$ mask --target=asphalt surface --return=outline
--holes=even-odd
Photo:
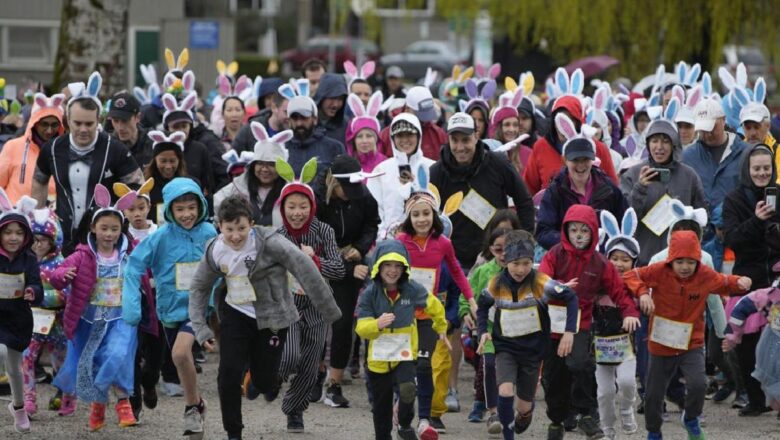
[[[154,410],[144,410],[138,427],[119,428],[113,407],[114,399],[106,413],[106,426],[95,434],[87,430],[88,406],[82,402],[74,417],[62,418],[44,408],[53,393],[51,385],[39,385],[39,407],[43,409],[33,418],[31,434],[18,434],[13,430],[12,419],[6,408],[8,397],[0,397],[0,439],[51,440],[94,439],[141,440],[182,439],[183,400],[179,397],[168,397],[161,393],[158,407]],[[316,402],[304,413],[305,434],[287,434],[286,419],[281,410],[281,397],[272,403],[266,403],[262,397],[252,402],[243,399],[244,439],[282,439],[305,440],[321,439],[360,440],[373,438],[373,424],[363,381],[358,378],[344,388],[344,394],[351,402],[351,408],[335,409]],[[733,440],[752,439],[780,440],[780,421],[773,412],[754,418],[738,417],[736,411],[730,407],[731,398],[726,403],[717,405],[707,400],[704,413],[707,423],[704,430],[709,440]],[[468,365],[462,365],[459,386],[461,401],[461,413],[448,413],[442,418],[447,427],[447,433],[440,436],[441,440],[457,440],[498,438],[489,436],[484,423],[477,424],[467,423],[466,418],[473,401],[473,369]],[[201,391],[208,403],[206,439],[227,439],[222,429],[216,382],[218,355],[211,354],[198,378]],[[518,438],[545,439],[548,420],[545,416],[541,390],[537,396],[537,408],[531,429]],[[679,422],[680,412],[672,412],[670,421],[664,424],[665,439],[687,439],[686,435]],[[629,436],[618,434],[619,439],[641,439],[646,437],[642,416],[638,414],[639,432]],[[566,433],[566,439],[585,439],[584,435],[578,432]]]

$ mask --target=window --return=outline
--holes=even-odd
[[[435,10],[435,0],[379,0],[374,2],[377,6],[376,15],[380,17],[410,17],[428,18],[433,17]]]
[[[0,23],[0,64],[15,67],[41,67],[52,68],[56,54],[59,28],[59,23],[45,24],[38,22],[27,25],[21,25],[16,22],[12,24]]]

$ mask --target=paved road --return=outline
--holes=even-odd
[[[280,409],[280,399],[270,404],[260,398],[253,402],[244,401],[244,439],[282,440],[282,439],[305,440],[321,439],[360,440],[373,438],[373,427],[363,382],[358,380],[344,387],[345,395],[352,401],[352,409],[332,409],[320,403],[313,404],[304,415],[306,434],[287,434],[285,418]],[[51,440],[95,439],[138,440],[176,439],[181,438],[183,406],[181,399],[161,395],[158,409],[144,411],[139,426],[124,429],[117,426],[115,412],[107,411],[107,426],[97,433],[89,433],[87,427],[88,412],[85,404],[81,406],[74,417],[60,419],[55,413],[44,410],[35,417],[31,434],[23,435],[15,433],[11,425],[12,421],[4,400],[0,414],[0,439]],[[758,418],[737,418],[736,411],[725,405],[715,405],[708,401],[705,408],[708,423],[705,431],[709,440],[739,440],[743,439],[780,440],[780,423],[772,413]],[[468,424],[465,419],[472,402],[472,387],[473,371],[470,366],[464,366],[459,388],[464,408],[461,413],[447,414],[443,419],[449,431],[441,440],[489,439],[484,424]],[[216,389],[216,377],[217,355],[210,355],[208,363],[204,365],[204,373],[198,376],[202,392],[209,403],[207,439],[224,439]],[[538,400],[535,419],[529,431],[520,438],[546,439],[546,420],[543,400]],[[672,420],[664,426],[666,439],[686,439],[678,421],[680,413],[672,413]],[[47,402],[53,391],[48,384],[40,387],[40,402]],[[639,433],[621,438],[638,440],[645,437],[641,428]],[[567,432],[566,439],[584,439],[583,434]],[[639,416],[640,427],[644,420]]]

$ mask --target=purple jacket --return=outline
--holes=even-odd
[[[89,244],[79,244],[76,249],[50,276],[50,283],[55,289],[62,290],[70,285],[71,289],[63,315],[63,325],[66,337],[72,339],[81,317],[90,301],[94,286],[97,280],[97,257],[95,252]],[[75,277],[70,281],[65,278],[65,274],[71,267],[77,270]],[[131,251],[126,237],[122,236],[123,244],[119,247],[128,246],[127,252]]]

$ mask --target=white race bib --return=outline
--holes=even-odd
[[[551,333],[563,334],[566,330],[567,310],[566,306],[552,305],[548,305],[548,312],[551,323]],[[581,312],[579,309],[578,313],[575,333],[579,331]]]
[[[50,332],[56,318],[56,311],[47,309],[36,308],[32,308],[34,326],[33,329],[34,333],[44,335],[48,335]]]
[[[165,214],[164,203],[159,203],[156,205],[157,221],[157,226],[161,226],[166,223],[165,216]]]
[[[780,332],[780,303],[774,303],[770,309],[768,318],[771,329],[777,332]]]
[[[671,225],[676,218],[671,209],[671,204],[672,198],[665,194],[648,212],[642,220],[643,224],[656,235],[660,237]]]
[[[474,189],[472,188],[463,199],[459,208],[460,211],[468,218],[484,230],[487,225],[493,217],[497,210],[483,197]]]
[[[92,305],[108,307],[118,307],[122,305],[122,298],[123,278],[97,278],[90,301]]]
[[[25,276],[23,272],[19,274],[0,274],[0,299],[13,299],[23,297],[24,293],[23,293],[25,285]]]
[[[415,281],[423,286],[426,290],[428,294],[432,294],[436,295],[436,292],[432,291],[434,290],[437,277],[437,269],[424,268],[412,267],[410,271],[410,279]]]
[[[251,303],[256,301],[256,296],[255,291],[248,277],[246,276],[237,276],[233,277],[226,277],[227,291],[228,289],[227,298],[227,303],[238,305]]]
[[[693,328],[693,324],[680,322],[664,318],[656,314],[653,318],[653,324],[650,336],[650,340],[654,342],[670,348],[687,351],[691,337]]]
[[[193,278],[196,273],[199,262],[191,262],[189,263],[176,263],[176,268],[175,279],[176,289],[180,291],[189,291],[191,284]]]
[[[594,343],[595,358],[597,363],[621,363],[630,360],[634,358],[633,348],[629,334],[627,334],[612,336],[594,336]]]
[[[520,309],[501,309],[501,332],[503,336],[510,337],[518,337],[542,331],[538,309],[536,306],[532,306]]]
[[[390,362],[407,361],[413,360],[411,345],[411,335],[408,333],[383,333],[371,343],[371,360],[376,361],[386,361]]]

